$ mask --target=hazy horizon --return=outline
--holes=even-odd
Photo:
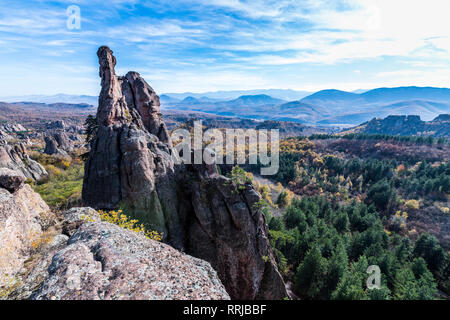
[[[156,92],[159,96],[164,95],[203,95],[219,93],[234,93],[234,92],[238,93],[242,92],[244,95],[246,92],[261,91],[291,91],[305,94],[305,97],[321,91],[331,90],[335,90],[359,94],[373,90],[378,89],[391,89],[404,87],[404,88],[408,87],[427,88],[450,89],[450,87],[419,86],[403,86],[399,85],[394,87],[376,87],[364,89],[348,90],[344,90],[336,88],[328,88],[317,90],[308,91],[292,89],[293,88],[259,88],[244,90],[223,90],[219,89],[215,91],[202,91],[194,92],[190,91],[176,92]],[[59,92],[52,94],[45,94],[33,93],[21,95],[10,95],[0,96],[0,99],[5,98],[24,97],[41,96],[46,97],[63,95],[68,96],[80,96],[97,97],[99,93],[95,94],[77,93],[69,93]],[[252,93],[248,95],[256,95],[265,94],[265,93]]]

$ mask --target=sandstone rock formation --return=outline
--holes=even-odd
[[[101,47],[98,51],[102,87],[99,99],[96,134],[91,143],[89,157],[85,164],[85,175],[83,187],[83,199],[86,205],[101,209],[113,209],[123,206],[128,214],[155,229],[164,233],[166,242],[178,249],[210,262],[217,271],[232,299],[282,299],[288,296],[271,251],[264,216],[256,205],[261,198],[251,185],[246,185],[244,190],[239,190],[226,178],[217,173],[215,166],[174,164],[175,153],[165,125],[159,114],[159,99],[152,88],[135,72],[130,72],[124,77],[118,77],[114,70],[117,61],[108,47]]]
[[[13,134],[27,131],[27,129],[20,124],[12,123],[5,123],[7,124],[0,125],[0,139],[3,140],[8,141],[13,139]]]
[[[45,227],[43,224],[51,213],[49,208],[37,193],[35,193],[29,185],[23,185],[24,178],[21,173],[3,169],[0,173],[0,286],[8,283],[15,274],[22,269],[23,263],[29,256],[32,243],[38,239]]]
[[[73,144],[66,132],[60,130],[47,134],[44,138],[46,144],[45,148],[44,153],[51,155],[55,155],[68,156],[67,152],[72,151],[73,147]]]
[[[23,143],[13,146],[9,145],[5,142],[0,141],[0,168],[7,168],[13,170],[22,172],[25,177],[38,181],[48,175],[47,171],[37,162],[33,160],[28,156],[27,151]]]
[[[171,154],[170,146],[160,141],[158,137],[150,133],[157,131],[162,138],[169,136],[163,122],[155,118],[154,123],[158,123],[158,130],[148,130],[135,106],[141,105],[142,109],[153,108],[147,113],[159,118],[158,100],[142,102],[135,98],[154,91],[142,80],[136,80],[137,74],[133,73],[132,79],[136,85],[147,87],[132,88],[126,78],[116,76],[114,69],[116,61],[109,48],[103,47],[98,50],[102,83],[97,116],[98,127],[97,133],[91,143],[91,150],[85,166],[85,175],[83,187],[83,199],[86,205],[97,208],[106,209],[113,209],[124,203],[128,207],[128,211],[143,222],[164,233],[167,239],[178,247],[182,246],[182,235],[178,214],[176,187],[174,163]],[[154,122],[147,121],[147,125]]]
[[[48,269],[49,273],[39,290],[30,297],[34,299],[93,300],[125,299],[158,299],[162,300],[185,299],[229,299],[228,295],[210,264],[204,261],[186,255],[164,244],[151,240],[133,232],[105,222],[84,223],[69,240],[68,245],[54,256]]]
[[[26,185],[12,194],[0,188],[0,292],[8,294],[7,299],[61,299],[80,300],[115,299],[230,299],[214,270],[209,263],[186,255],[164,244],[146,238],[142,235],[109,223],[100,221],[99,214],[91,208],[73,208],[63,213],[61,224],[71,232],[70,236],[61,234],[55,219],[51,229],[43,230],[43,212],[50,214],[47,207],[40,197]]]
[[[238,190],[229,179],[219,175],[213,170],[204,166],[195,166],[188,168],[185,185],[187,196],[190,201],[185,202],[187,213],[186,231],[187,235],[186,249],[190,254],[210,262],[217,271],[228,292],[233,299],[262,299],[267,300],[282,299],[288,296],[285,286],[276,266],[268,238],[268,230],[264,214],[258,209],[257,204],[262,198],[249,183]]]

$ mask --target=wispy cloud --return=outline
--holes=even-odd
[[[6,70],[27,66],[27,77],[38,79],[41,72],[53,72],[52,77],[47,77],[51,84],[40,81],[29,81],[36,91],[78,91],[93,94],[99,87],[91,84],[97,81],[95,49],[100,45],[110,45],[119,57],[119,70],[124,72],[129,69],[144,70],[150,81],[163,91],[231,89],[267,87],[320,88],[324,85],[343,88],[352,88],[359,83],[365,88],[369,85],[403,84],[415,81],[424,84],[442,81],[442,85],[450,86],[450,78],[445,79],[450,63],[450,21],[447,16],[450,11],[450,2],[446,0],[304,0],[182,0],[165,1],[112,0],[107,3],[100,0],[19,1],[3,0],[0,9],[0,43],[4,49],[0,53],[0,71],[5,78]],[[82,30],[67,30],[66,25],[66,7],[73,4],[81,6]],[[0,87],[0,96],[3,90],[23,90],[18,82],[8,84],[8,89]],[[84,87],[79,78],[94,79]]]

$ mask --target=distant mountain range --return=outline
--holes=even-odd
[[[427,122],[440,114],[450,113],[450,89],[430,87],[399,87],[395,88],[379,88],[371,90],[358,90],[351,92],[329,89],[310,94],[302,91],[270,89],[264,90],[236,91],[223,91],[200,93],[169,93],[160,95],[160,99],[163,109],[202,112],[225,116],[231,116],[249,119],[262,120],[288,121],[316,125],[350,127],[367,121],[373,118],[383,118],[389,115],[417,115]],[[0,98],[0,101],[10,102],[25,101],[41,102],[50,104],[58,102],[78,104],[84,103],[96,106],[98,97],[92,96],[79,96],[59,94],[52,96],[29,96]]]
[[[223,101],[207,101],[203,98],[187,97],[182,100],[177,100],[169,95],[161,99],[164,108],[171,109],[197,111],[229,116],[266,120],[291,121],[309,124],[343,126],[349,126],[356,125],[374,118],[383,118],[389,115],[419,115],[425,120],[431,120],[440,114],[450,113],[450,89],[427,87],[400,87],[396,88],[380,88],[366,91],[358,89],[359,93],[336,90],[323,90],[294,101],[288,101],[265,95],[245,95],[233,100]]]
[[[272,97],[278,99],[289,101],[298,100],[303,98],[311,94],[312,92],[292,90],[290,89],[259,89],[255,90],[244,90],[240,91],[236,90],[232,91],[222,91],[199,93],[193,93],[189,92],[183,93],[169,93],[163,94],[181,101],[187,97],[191,97],[199,99],[207,98],[215,100],[222,100],[222,101],[235,99],[241,96],[250,95],[267,95]]]
[[[55,94],[57,95],[34,95],[16,96],[0,97],[0,102],[30,102],[50,104],[58,103],[79,104],[87,104],[97,106],[98,102],[98,96],[80,95]]]
[[[0,102],[0,121],[10,121],[20,123],[26,126],[30,123],[53,121],[53,120],[70,119],[78,122],[83,123],[87,115],[96,113],[96,107],[83,103],[76,104],[68,103],[56,103],[50,104],[30,102],[8,103]]]

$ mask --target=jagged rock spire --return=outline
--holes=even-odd
[[[244,190],[238,191],[228,179],[218,174],[215,166],[175,164],[172,155],[174,151],[165,125],[160,116],[159,98],[154,91],[137,72],[130,72],[124,77],[115,76],[116,60],[108,47],[101,47],[98,52],[102,85],[97,116],[98,130],[91,143],[91,149],[85,165],[85,174],[83,188],[83,200],[87,206],[99,209],[116,209],[120,206],[125,208],[125,212],[153,229],[165,233],[164,241],[176,248],[209,262],[216,270],[227,291],[233,299],[282,299],[288,295],[279,271],[268,239],[268,232],[264,216],[255,205],[261,198],[251,185],[247,185]]]
[[[97,118],[98,123],[102,125],[110,125],[117,122],[133,121],[139,125],[143,125],[148,132],[158,137],[160,141],[171,146],[171,141],[165,124],[161,119],[159,98],[151,86],[136,72],[128,72],[125,77],[120,77],[115,74],[115,68],[117,61],[113,54],[112,50],[105,46],[101,46],[98,50],[97,54],[99,59],[99,72],[102,87],[99,99]]]
[[[126,106],[124,102],[119,81],[115,73],[116,58],[114,56],[112,50],[105,46],[101,46],[98,50],[97,54],[99,59],[99,75],[101,78],[101,91],[99,97],[97,116],[97,120],[100,125],[110,125],[117,121],[124,119],[125,110]]]

